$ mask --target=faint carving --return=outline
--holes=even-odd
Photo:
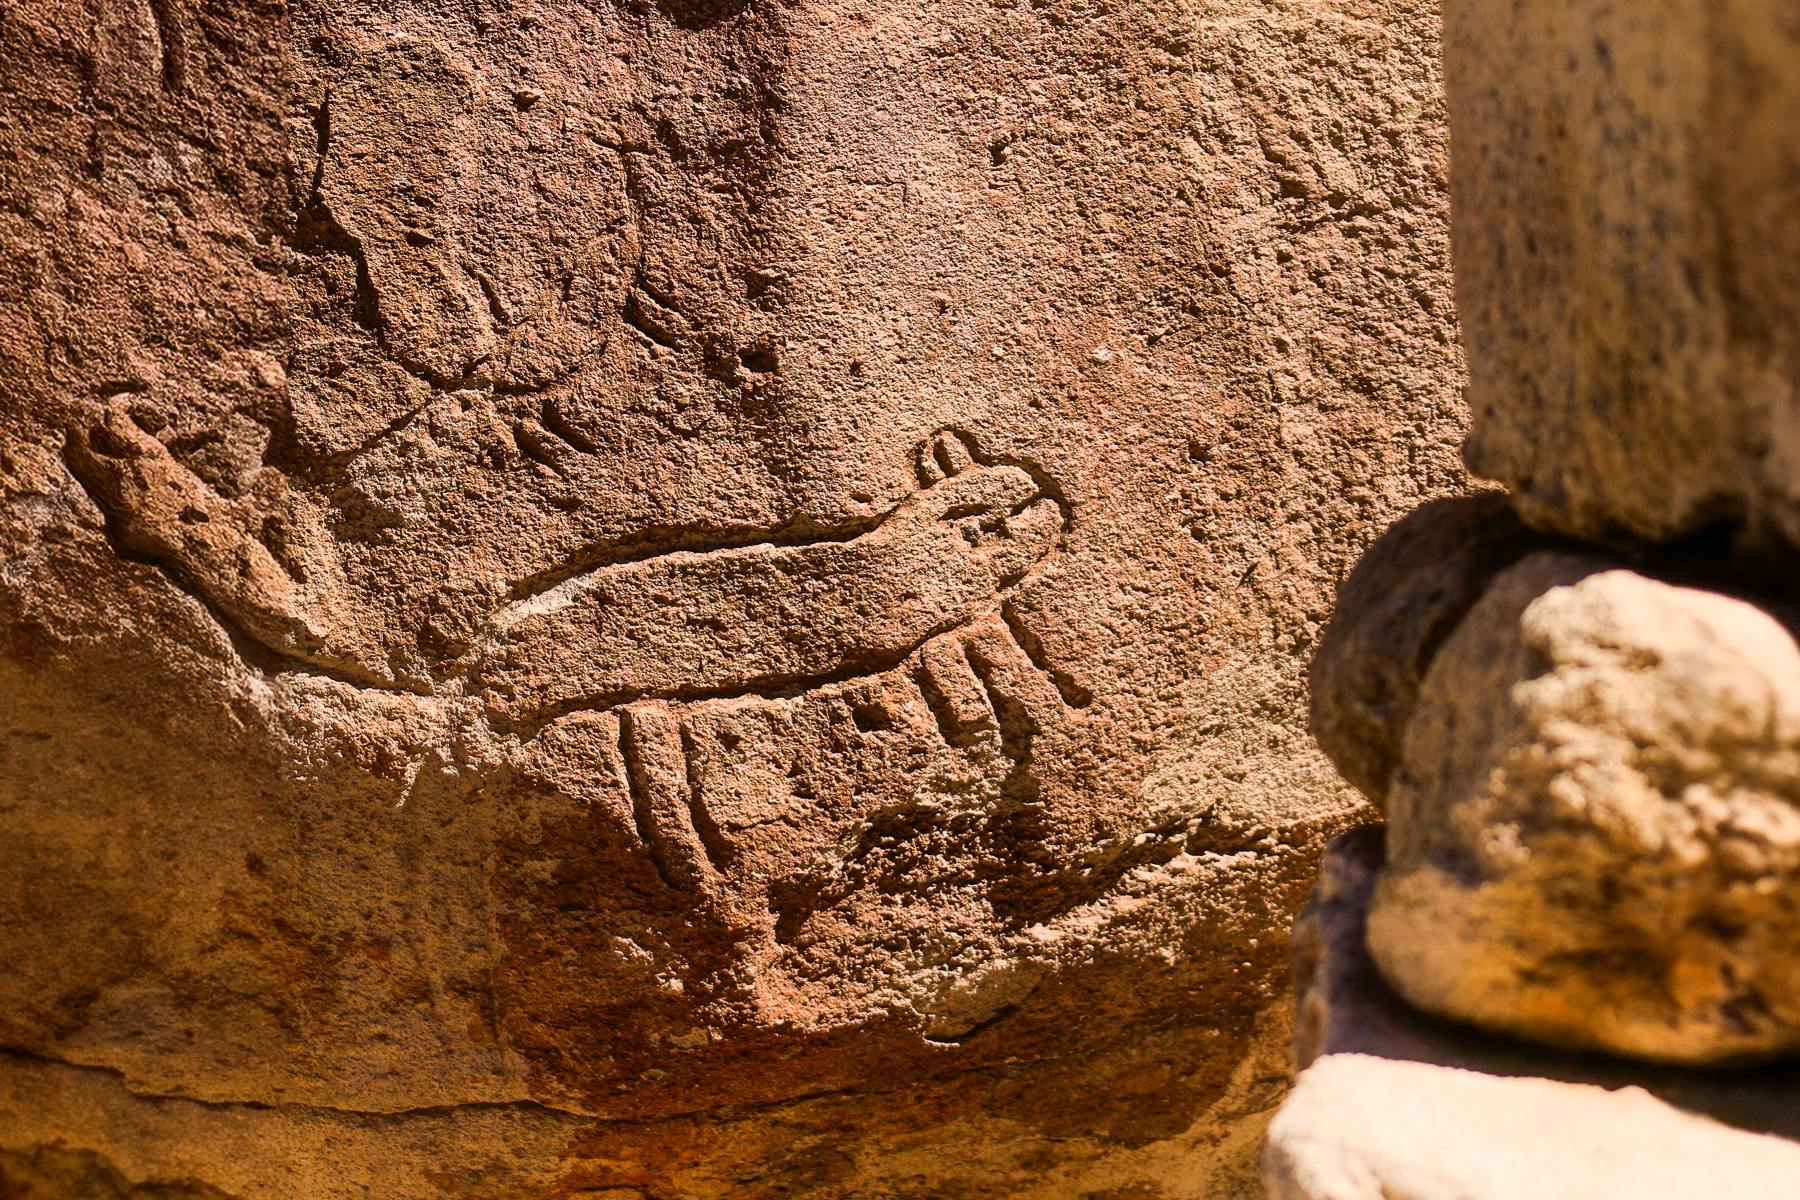
[[[759,544],[708,552],[679,551],[600,568],[565,579],[496,613],[475,660],[470,682],[518,720],[537,721],[565,712],[650,697],[696,699],[800,688],[891,669],[938,633],[998,610],[1000,596],[1055,550],[1067,521],[1062,505],[1019,466],[981,462],[970,438],[940,432],[920,450],[929,482],[870,530],[842,540],[825,538],[794,545]]]
[[[575,573],[548,572],[557,582],[492,612],[467,670],[445,686],[481,694],[496,712],[533,726],[562,713],[650,698],[694,699],[791,690],[891,669],[939,633],[1002,610],[1002,596],[1056,549],[1069,519],[1063,503],[1020,466],[984,459],[969,435],[944,430],[925,441],[918,454],[923,487],[872,527],[787,545],[764,543],[710,551],[677,550]],[[331,568],[312,539],[301,565],[285,566],[258,537],[266,509],[252,499],[226,500],[174,458],[163,444],[136,423],[126,404],[116,404],[66,438],[67,461],[109,518],[119,547],[167,567],[242,632],[282,656],[364,678],[384,674],[376,652],[356,639],[357,622],[338,609]]]

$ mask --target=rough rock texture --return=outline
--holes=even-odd
[[[1573,1054],[1425,1015],[1401,1001],[1382,980],[1366,948],[1366,915],[1384,859],[1384,828],[1366,825],[1333,839],[1322,855],[1319,880],[1294,925],[1291,948],[1297,1014],[1293,1057],[1300,1070],[1326,1055],[1358,1054],[1458,1068],[1492,1075],[1544,1078],[1616,1089],[1637,1086],[1676,1107],[1745,1129],[1800,1141],[1800,1075],[1789,1064],[1707,1069],[1642,1062],[1604,1054]]]
[[[1351,1054],[1327,1056],[1303,1072],[1271,1126],[1264,1161],[1269,1200],[1600,1200],[1688,1200],[1702,1196],[1733,1200],[1773,1200],[1791,1196],[1800,1170],[1800,1144],[1744,1132],[1683,1113],[1633,1087],[1616,1092],[1542,1079],[1509,1079],[1435,1066]]]
[[[1793,166],[1800,153],[1800,31],[1785,0],[1618,4],[1607,0],[1445,0],[1444,61],[1453,128],[1457,293],[1469,363],[1473,432],[1464,453],[1474,472],[1506,482],[1528,523],[1601,540],[1665,541],[1726,521],[1744,522],[1755,537],[1800,546],[1800,343],[1792,317],[1800,305],[1800,213],[1793,201]]]
[[[1547,541],[1526,531],[1513,513],[1503,493],[1436,500],[1412,512],[1383,534],[1361,559],[1340,588],[1333,617],[1320,638],[1309,675],[1311,731],[1339,773],[1379,806],[1385,801],[1392,774],[1399,765],[1402,739],[1422,681],[1441,645],[1499,572]]]
[[[1360,544],[1418,500],[1463,486],[1434,11],[1415,0],[873,4],[633,0],[404,4],[10,0],[0,14],[0,648],[0,959],[0,1169],[132,1187],[246,1195],[937,1195],[1041,1185],[1105,1195],[1227,1195],[1245,1157],[1197,1173],[1196,1145],[1247,1146],[1281,1083],[1265,1052],[1286,923],[1321,839],[1359,806],[1305,739],[1300,665]]]
[[[1500,576],[1443,645],[1420,689],[1389,799],[1389,858],[1369,916],[1369,946],[1385,977],[1404,998],[1427,1011],[1555,1043],[1687,1063],[1790,1052],[1800,1046],[1800,846],[1800,649],[1784,626],[1753,605],[1715,593],[1664,584],[1590,558],[1538,552]]]
[[[526,1105],[460,1105],[392,1114],[323,1107],[207,1103],[173,1097],[148,1102],[107,1072],[22,1060],[4,1072],[0,1103],[9,1142],[30,1149],[0,1152],[0,1180],[30,1200],[287,1200],[297,1197],[569,1197],[581,1200],[641,1200],[645,1197],[774,1197],[794,1194],[926,1198],[957,1194],[1045,1200],[1095,1196],[1260,1197],[1257,1157],[1271,1113],[1287,1084],[1286,1023],[1274,1012],[1219,1094],[1186,1128],[1136,1143],[1078,1130],[1049,1133],[1027,1116],[980,1110],[997,1099],[989,1087],[949,1114],[941,1085],[816,1094],[782,1104],[612,1122]],[[81,1129],[80,1150],[70,1146],[69,1129]]]

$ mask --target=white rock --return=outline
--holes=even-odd
[[[1768,613],[1724,595],[1667,585],[1581,557],[1539,553],[1502,574],[1444,644],[1420,688],[1388,800],[1388,858],[1368,918],[1368,946],[1385,979],[1409,1002],[1431,1013],[1558,1045],[1598,1049],[1669,1062],[1714,1063],[1800,1051],[1800,702],[1800,646]]]
[[[1271,1200],[1790,1200],[1800,1191],[1800,1145],[1778,1138],[1748,1133],[1681,1112],[1634,1087],[1618,1091],[1535,1078],[1504,1078],[1451,1068],[1352,1054],[1327,1055],[1301,1074],[1294,1090],[1271,1124],[1264,1156],[1264,1180]]]

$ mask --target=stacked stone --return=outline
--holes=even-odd
[[[1453,0],[1445,4],[1445,69],[1451,109],[1456,277],[1470,377],[1469,467],[1508,491],[1426,505],[1391,529],[1350,576],[1312,669],[1313,730],[1330,758],[1386,814],[1385,855],[1367,839],[1338,845],[1298,935],[1302,1062],[1358,1049],[1499,1073],[1580,1078],[1602,1069],[1546,1054],[1503,1068],[1467,1058],[1479,1038],[1408,1018],[1407,1009],[1566,1051],[1598,1051],[1650,1063],[1715,1068],[1778,1060],[1800,1052],[1800,670],[1790,578],[1800,531],[1800,26],[1779,0],[1615,4],[1594,0]],[[1311,1070],[1274,1132],[1267,1162],[1271,1191],[1284,1196],[1484,1194],[1494,1180],[1465,1157],[1417,1189],[1405,1181],[1421,1164],[1338,1127],[1330,1154],[1320,1151],[1318,1113],[1398,1084],[1343,1062]],[[1753,1153],[1787,1165],[1712,1195],[1791,1195],[1799,1156],[1762,1138]],[[1532,1195],[1698,1194],[1592,1185]],[[1326,1162],[1348,1145],[1356,1168],[1340,1178]],[[1355,974],[1364,952],[1393,996]]]

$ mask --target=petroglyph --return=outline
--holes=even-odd
[[[1067,509],[1020,466],[985,460],[969,436],[942,430],[919,447],[920,489],[868,531],[788,545],[758,544],[711,551],[675,551],[572,574],[491,614],[465,676],[447,685],[481,695],[499,713],[536,724],[557,714],[651,698],[688,699],[795,690],[893,668],[938,633],[1001,611],[1001,596],[1053,553],[1068,523]],[[258,537],[256,503],[223,499],[136,422],[126,404],[115,404],[66,440],[69,464],[110,518],[120,548],[166,566],[249,636],[279,654],[367,679],[380,678],[379,653],[355,638],[362,623],[332,604],[333,591],[306,585],[331,578],[312,538],[293,567],[282,564]]]
[[[979,463],[972,446],[954,434],[930,438],[920,456],[939,468],[934,479],[868,532],[844,541],[821,540],[795,546],[757,545],[710,552],[676,552],[577,575],[497,613],[472,675],[474,683],[525,715],[596,707],[640,697],[694,698],[813,686],[822,681],[889,669],[937,633],[998,609],[999,595],[1052,553],[1067,521],[1062,507],[1017,466]]]
[[[378,680],[385,674],[372,648],[347,640],[343,631],[356,628],[335,605],[329,560],[319,553],[312,556],[309,569],[299,573],[280,561],[258,535],[267,514],[254,496],[229,501],[177,460],[164,444],[139,425],[126,402],[115,402],[90,422],[72,427],[63,445],[68,466],[109,518],[111,537],[122,552],[156,561],[202,595],[223,618],[274,652],[314,666],[343,671],[364,681]]]
[[[1365,23],[1320,11],[1131,6],[657,3],[112,5],[89,22],[22,0],[0,67],[21,119],[0,125],[0,275],[0,664],[7,701],[0,1004],[9,1044],[129,1089],[131,1111],[248,1103],[283,1147],[308,1112],[386,1113],[387,1152],[314,1154],[316,1177],[191,1126],[145,1134],[77,1094],[55,1119],[23,1075],[0,1126],[119,1157],[136,1188],[192,1178],[245,1198],[466,1187],[512,1194],[785,1188],[820,1200],[906,1189],[923,1152],[989,1164],[943,1177],[947,1190],[1004,1191],[1026,1173],[1095,1194],[1178,1185],[1065,1166],[1217,1132],[1223,1086],[1280,985],[1280,924],[1317,836],[1351,801],[1305,740],[1301,664],[1359,541],[1421,497],[1457,487],[1459,349],[1448,270],[1434,6],[1385,0]],[[587,1115],[550,1145],[430,1132],[436,1114],[483,1103],[524,1131],[550,1107]]]
[[[1033,663],[995,613],[928,639],[886,673],[827,684],[787,698],[750,696],[689,702],[633,701],[609,711],[582,711],[548,724],[536,740],[545,748],[528,752],[528,762],[547,755],[593,763],[595,802],[613,805],[616,824],[631,829],[667,887],[727,901],[726,876],[774,878],[783,873],[757,844],[767,826],[780,826],[784,857],[793,857],[798,838],[812,867],[842,861],[867,832],[866,818],[840,828],[821,808],[821,787],[793,747],[790,705],[821,704],[838,712],[841,736],[867,743],[892,739],[935,742],[946,792],[962,792],[961,810],[989,814],[1039,803],[1033,741],[1047,730],[1066,733],[1074,715],[1045,672]],[[745,725],[773,721],[788,737],[760,740],[746,735]]]

